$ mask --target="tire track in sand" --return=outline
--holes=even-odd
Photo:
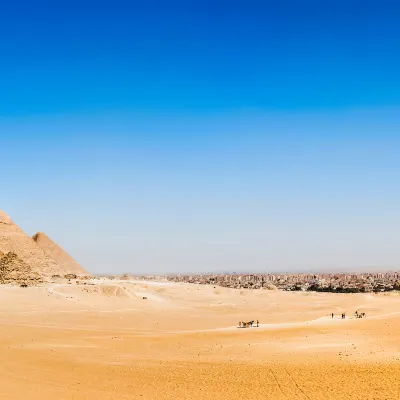
[[[288,372],[286,368],[284,368],[285,371],[289,377],[289,378],[297,388],[307,400],[310,400],[309,396],[303,391],[294,379],[292,375]]]
[[[285,399],[289,399],[289,398],[285,392],[283,390],[279,382],[279,381],[276,376],[271,367],[269,367],[269,370],[273,377],[278,387],[280,392],[281,392]]]

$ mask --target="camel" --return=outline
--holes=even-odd
[[[246,322],[242,321],[239,321],[239,328],[246,328],[253,327],[253,326],[255,323],[255,321],[253,320],[251,321]],[[257,319],[257,327],[259,327],[259,322]]]

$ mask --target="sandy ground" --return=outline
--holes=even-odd
[[[340,294],[228,289],[210,286],[146,282],[96,281],[95,285],[53,284],[34,288],[0,287],[0,399],[88,399],[278,399],[400,399],[400,296],[396,294]],[[349,317],[356,310],[367,313],[367,319],[328,317],[331,312],[338,314],[345,311]],[[238,329],[238,320],[258,320],[260,328]]]

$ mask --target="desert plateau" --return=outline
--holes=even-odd
[[[134,281],[111,281],[99,279],[78,284],[74,282],[46,283],[40,286],[23,288],[4,285],[0,286],[0,345],[2,354],[0,396],[4,399],[169,399],[348,399],[395,399],[399,397],[400,296],[396,294],[342,294],[245,290],[228,289],[204,285]],[[367,318],[342,320],[338,314],[344,310],[357,310],[367,312]],[[260,319],[260,326],[248,329],[237,328],[238,321],[247,318]],[[336,313],[333,319],[328,314],[332,312]]]

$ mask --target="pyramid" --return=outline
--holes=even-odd
[[[0,211],[0,252],[6,255],[10,252],[15,253],[19,258],[22,261],[32,268],[32,271],[37,272],[41,275],[50,276],[59,273],[60,268],[55,261],[51,258],[38,246],[34,240],[27,235],[12,221],[10,217],[1,210]]]
[[[38,272],[33,271],[31,267],[21,259],[14,252],[10,252],[0,258],[0,284],[14,284],[32,286],[42,282],[43,281]]]
[[[79,264],[67,253],[44,233],[41,232],[34,234],[33,239],[38,246],[43,250],[45,254],[51,258],[58,264],[60,269],[59,272],[60,275],[72,274],[81,275],[83,274],[88,275],[88,272]]]

